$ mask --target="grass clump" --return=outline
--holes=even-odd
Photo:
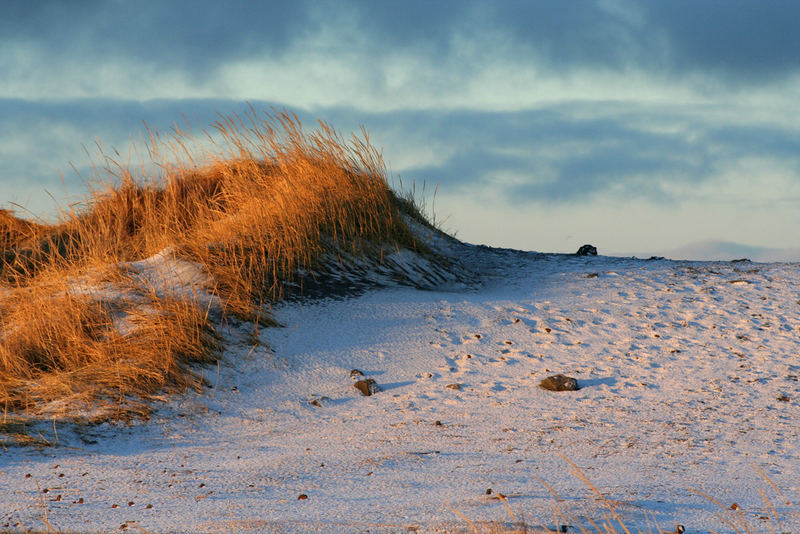
[[[246,117],[222,117],[207,134],[209,142],[199,147],[193,136],[177,127],[165,137],[151,131],[146,146],[150,161],[139,166],[125,165],[102,152],[86,203],[63,213],[56,224],[34,223],[17,218],[7,211],[0,211],[0,244],[3,254],[0,270],[0,403],[6,414],[62,416],[103,406],[97,417],[147,415],[147,399],[164,390],[175,391],[200,384],[188,365],[215,360],[218,340],[213,331],[214,320],[230,315],[271,325],[265,305],[280,299],[298,271],[312,269],[321,257],[343,254],[380,257],[386,247],[417,248],[405,217],[423,218],[408,199],[396,196],[388,185],[384,163],[366,134],[346,140],[324,122],[312,133],[304,130],[295,116],[287,112],[258,115],[252,108]]]

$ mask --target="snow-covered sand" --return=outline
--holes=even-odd
[[[431,291],[399,287],[372,289],[348,298],[291,301],[274,310],[283,327],[261,331],[262,346],[250,346],[244,324],[227,326],[228,349],[219,367],[203,369],[214,387],[171,400],[147,422],[129,426],[71,427],[58,423],[59,446],[44,449],[10,448],[0,451],[0,529],[44,528],[44,516],[56,528],[69,531],[226,532],[465,532],[490,520],[511,527],[514,520],[496,493],[504,493],[511,511],[531,527],[569,525],[572,532],[602,522],[605,505],[571,472],[564,457],[582,469],[632,531],[656,531],[653,521],[669,532],[682,523],[688,532],[735,532],[731,524],[744,518],[755,532],[800,532],[800,509],[787,506],[759,469],[795,504],[800,496],[800,264],[702,263],[536,254],[452,244],[451,253],[484,274],[482,284]],[[580,391],[551,393],[538,387],[539,380],[559,372],[579,379]],[[352,368],[375,380],[383,391],[367,398],[353,388]],[[781,518],[775,519],[759,492],[764,491]],[[696,493],[714,496],[723,508]]]

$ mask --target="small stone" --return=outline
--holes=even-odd
[[[485,492],[486,495],[491,495],[493,491],[492,490],[491,488],[488,488]]]
[[[540,383],[540,387],[547,390],[554,391],[575,391],[579,389],[578,381],[574,378],[566,376],[562,374],[557,374],[543,379]]]
[[[462,389],[461,388],[461,384],[455,383],[450,383],[452,384],[447,384],[445,387],[449,389],[458,390]]]
[[[300,494],[299,496],[298,494],[297,500],[307,500],[308,498],[309,497],[305,494]]]
[[[357,369],[353,369],[349,372],[349,376],[354,380],[358,380],[359,378],[364,376],[364,373]]]
[[[318,397],[314,397],[310,400],[308,401],[311,406],[318,407],[323,407],[325,403],[331,400],[329,397],[325,396],[320,396]]]
[[[354,383],[354,387],[358,390],[365,396],[370,396],[380,391],[379,385],[374,381],[376,380],[369,378],[363,380],[359,380]]]
[[[594,273],[589,273],[584,277],[589,278],[597,278],[599,275],[599,273],[593,272]]]
[[[585,244],[580,247],[576,253],[576,255],[583,256],[588,256],[590,255],[595,256],[598,254],[597,249],[595,246],[589,244]]]
[[[434,426],[443,426],[443,425],[440,420],[436,420],[434,423]]]

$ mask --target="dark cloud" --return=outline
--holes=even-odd
[[[596,1],[578,0],[556,4],[545,2],[527,2],[523,0],[489,4],[486,10],[488,26],[503,29],[508,33],[510,43],[514,43],[525,52],[530,52],[552,70],[563,71],[578,67],[606,68],[619,69],[631,65],[647,64],[657,55],[644,30],[618,14],[601,8]]]
[[[757,125],[751,126],[734,125],[721,127],[717,126],[709,126],[708,141],[721,151],[715,156],[721,158],[725,157],[734,158],[741,156],[741,149],[754,157],[775,158],[781,161],[800,162],[800,130],[781,126],[766,127]],[[800,166],[793,165],[796,172],[800,173]]]
[[[486,11],[487,25],[507,29],[513,42],[525,45],[555,70],[568,70],[575,67],[598,67],[616,69],[630,67],[666,74],[697,73],[722,75],[728,80],[735,79],[746,84],[761,84],[768,78],[779,78],[797,73],[800,68],[800,33],[796,29],[796,21],[800,19],[800,4],[781,0],[668,0],[621,3],[614,9],[608,9],[606,4],[589,0],[558,3],[515,1],[493,3]]]
[[[222,61],[265,53],[280,53],[296,39],[316,30],[312,25],[308,2],[298,1],[247,2],[242,0],[181,2],[177,3],[157,1],[126,1],[112,2],[98,0],[77,2],[44,1],[40,2],[10,2],[0,19],[1,42],[31,45],[50,60],[77,63],[137,61],[169,68],[177,67],[190,74],[206,72],[218,66]]]
[[[444,66],[455,61],[469,64],[454,36],[488,47],[499,46],[516,61],[537,61],[551,71],[562,72],[586,67],[623,71],[632,68],[667,76],[691,73],[714,74],[736,83],[751,85],[796,74],[800,68],[800,35],[795,26],[800,17],[800,3],[777,0],[668,0],[612,4],[588,0],[557,2],[454,0],[360,0],[322,1],[278,0],[263,2],[202,0],[180,3],[147,0],[110,2],[97,0],[82,2],[6,2],[0,22],[0,48],[22,43],[38,51],[40,60],[62,64],[125,63],[131,61],[158,68],[173,68],[195,79],[213,75],[214,69],[231,61],[280,56],[291,48],[303,49],[320,33],[336,34],[341,52],[358,53],[362,60],[379,68],[382,56],[407,51]],[[40,64],[22,65],[0,53],[0,60],[10,73],[42,68]]]
[[[145,102],[92,99],[61,101],[28,101],[20,99],[0,99],[0,203],[12,201],[21,203],[36,213],[53,210],[54,204],[48,194],[53,194],[59,207],[70,197],[84,198],[87,182],[93,178],[92,161],[98,161],[98,142],[106,153],[125,163],[130,156],[124,149],[132,141],[142,149],[147,127],[162,134],[167,132],[176,124],[184,128],[187,121],[196,135],[220,118],[218,114],[244,113],[249,109],[245,103],[225,100],[158,100]],[[21,198],[17,196],[22,188],[29,197]],[[122,151],[119,157],[114,155],[114,148]],[[271,104],[264,102],[262,108],[269,108]]]
[[[764,79],[796,74],[800,68],[800,35],[796,23],[800,18],[800,3],[776,0],[670,0],[655,2],[642,2],[641,6],[646,10],[649,28],[653,37],[664,37],[668,48],[667,61],[674,70],[709,71],[750,84],[763,83]]]
[[[426,139],[444,140],[456,150],[441,164],[405,169],[404,178],[441,184],[444,190],[479,191],[485,188],[501,189],[511,203],[540,202],[586,202],[599,195],[613,193],[621,197],[644,198],[661,202],[674,200],[667,192],[666,185],[699,183],[714,176],[721,162],[713,155],[721,149],[741,155],[749,152],[747,140],[728,142],[706,126],[701,127],[687,118],[683,130],[677,133],[654,132],[638,125],[664,123],[666,116],[650,110],[619,117],[614,111],[600,118],[582,119],[560,108],[524,112],[496,113],[462,111],[433,113],[405,112],[369,116],[369,123],[379,132],[386,121]],[[753,128],[751,136],[782,135],[769,129]],[[786,152],[766,151],[766,157],[799,158]],[[510,176],[509,183],[504,182],[503,176]]]
[[[439,185],[442,192],[463,192],[479,195],[488,190],[498,191],[513,205],[527,204],[589,203],[599,197],[611,195],[632,201],[638,199],[660,203],[681,201],[672,196],[676,190],[686,189],[718,177],[723,169],[741,159],[758,159],[794,169],[800,181],[800,131],[777,126],[737,124],[725,126],[701,119],[695,110],[682,116],[679,110],[646,108],[621,114],[613,104],[605,115],[601,104],[594,104],[591,118],[582,118],[587,108],[559,106],[532,111],[503,113],[463,111],[369,113],[345,108],[332,108],[298,114],[307,127],[313,127],[319,117],[346,134],[363,124],[368,128],[376,145],[383,150],[391,167],[392,156],[414,145],[423,146],[433,141],[444,156],[439,163],[405,167],[398,172],[404,183]],[[22,157],[0,151],[0,187],[5,189],[22,179],[58,190],[58,168],[68,174],[70,161],[85,170],[87,161],[80,145],[92,148],[93,139],[99,138],[106,147],[119,146],[143,132],[143,121],[163,132],[186,117],[196,133],[218,119],[218,114],[245,113],[249,107],[245,103],[223,100],[168,100],[144,102],[84,100],[36,103],[19,100],[0,100],[0,144],[28,137],[33,142]],[[269,110],[275,103],[253,102],[256,110]],[[647,126],[670,124],[664,131]]]

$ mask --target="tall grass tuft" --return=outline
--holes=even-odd
[[[67,416],[79,409],[96,417],[146,415],[148,398],[163,390],[178,391],[200,383],[189,367],[192,363],[213,361],[218,344],[210,317],[210,302],[217,302],[220,312],[271,325],[265,305],[283,298],[284,288],[299,270],[311,269],[323,255],[350,254],[379,256],[384,246],[418,247],[404,217],[423,218],[412,202],[398,196],[389,188],[384,162],[365,134],[346,139],[322,121],[316,130],[306,132],[295,115],[282,111],[258,115],[252,108],[246,116],[221,117],[207,133],[204,144],[177,127],[165,136],[149,130],[145,144],[150,160],[138,165],[123,164],[115,151],[113,158],[101,152],[86,202],[63,213],[55,224],[34,223],[17,218],[7,211],[0,211],[0,246],[4,247],[0,275],[0,405],[7,414]],[[173,251],[174,261],[190,261],[207,275],[207,281],[182,293],[160,291],[128,266],[166,250]]]

